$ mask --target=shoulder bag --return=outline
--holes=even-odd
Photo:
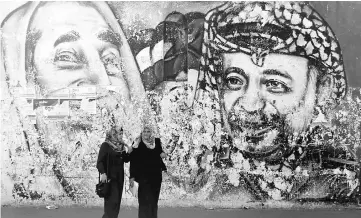
[[[101,182],[100,179],[100,174],[99,172],[98,180],[98,184],[96,184],[96,190],[95,190],[97,195],[101,198],[105,198],[109,196],[110,190],[110,182],[108,177],[109,175],[109,157],[109,153],[108,151],[107,160],[107,168],[106,172],[107,178],[108,181],[104,182]]]

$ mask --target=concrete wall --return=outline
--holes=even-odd
[[[312,83],[291,83],[303,95],[279,94],[272,97],[269,93],[260,98],[262,91],[239,87],[236,92],[227,85],[217,94],[206,91],[199,98],[197,81],[201,59],[204,17],[207,12],[223,2],[111,2],[110,7],[121,24],[126,38],[122,42],[129,46],[130,50],[117,47],[120,57],[119,65],[107,62],[99,54],[104,45],[87,36],[81,41],[68,41],[61,49],[66,50],[68,56],[60,57],[59,48],[51,48],[57,30],[51,22],[57,22],[60,15],[41,10],[41,18],[19,22],[34,13],[30,8],[37,3],[27,4],[12,17],[14,31],[2,30],[1,101],[1,144],[2,154],[1,177],[2,204],[42,200],[58,202],[63,199],[84,204],[88,202],[101,202],[94,191],[98,178],[96,163],[98,151],[111,122],[125,130],[125,142],[130,143],[139,135],[144,122],[156,123],[156,135],[161,138],[164,150],[169,156],[164,160],[169,170],[165,175],[160,198],[168,201],[185,200],[242,202],[271,200],[331,200],[341,202],[355,202],[359,192],[360,182],[361,95],[360,56],[360,2],[312,2],[313,6],[330,25],[339,41],[343,56],[348,86],[346,96],[333,108],[324,107],[330,98],[322,95],[323,86],[315,85],[316,91],[310,95],[305,94]],[[96,21],[81,23],[81,19],[94,12],[90,10],[82,14],[80,9],[76,17],[71,11],[64,18],[73,22],[78,21],[80,35],[97,30]],[[274,62],[290,66],[293,62],[293,81],[301,82],[302,60],[277,55]],[[24,47],[26,38],[20,34],[22,28],[34,28],[41,32],[31,46]],[[165,19],[177,27],[160,37],[155,31]],[[129,164],[125,164],[124,198],[133,199],[128,186]],[[254,81],[252,75],[256,75],[252,63],[241,62],[249,77],[243,81]],[[0,6],[2,18],[18,4],[3,1]],[[266,106],[254,113],[244,110],[251,101],[257,102],[252,107],[263,102]],[[79,63],[74,61],[70,48],[82,52],[86,61]],[[267,88],[282,89],[284,80],[270,79]],[[29,75],[24,85],[10,72]],[[267,111],[267,97],[280,103],[270,104],[278,113]],[[100,69],[105,69],[109,83],[101,83]],[[201,12],[190,22],[182,22],[191,12]],[[243,56],[239,54],[234,62],[228,61],[232,66],[236,66]],[[308,109],[301,101],[314,98]],[[112,67],[119,67],[120,76],[111,73]],[[46,95],[43,90],[52,90],[52,83],[58,90]],[[132,60],[139,69],[135,71],[129,70]],[[225,80],[225,84],[238,85],[235,80]],[[259,131],[262,139],[255,140],[251,139]],[[163,41],[160,58],[156,50]],[[178,33],[186,33],[188,40],[179,37]],[[99,49],[99,53],[90,53],[92,48]],[[99,61],[103,61],[104,67],[99,69]],[[233,119],[230,114],[237,116],[237,124]],[[114,45],[109,45],[109,51],[114,51]],[[108,17],[104,23],[114,22]],[[32,66],[25,68],[25,62]],[[140,100],[146,96],[146,103]],[[323,82],[318,76],[318,84]],[[238,83],[243,80],[237,76]],[[237,103],[242,109],[237,109]]]

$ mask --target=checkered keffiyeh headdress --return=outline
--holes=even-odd
[[[217,86],[221,81],[222,63],[219,54],[223,53],[242,52],[251,56],[253,63],[259,66],[263,65],[264,57],[270,53],[274,53],[294,55],[304,57],[316,64],[321,69],[322,73],[331,75],[333,79],[332,95],[329,97],[333,105],[338,104],[342,98],[346,95],[347,86],[341,50],[335,35],[329,26],[311,6],[305,3],[299,2],[228,2],[212,10],[206,15],[204,27],[204,41],[202,47],[202,55],[197,88],[198,92],[196,98],[200,97],[204,91],[209,92],[218,93]]]

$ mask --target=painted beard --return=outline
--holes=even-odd
[[[233,145],[243,151],[253,156],[262,158],[276,153],[287,141],[287,136],[289,133],[286,123],[286,118],[278,113],[274,114],[267,114],[262,111],[252,112],[248,112],[241,108],[237,110],[233,107],[227,118],[228,123],[233,136]]]
[[[299,105],[286,115],[281,114],[272,106],[276,113],[267,113],[261,110],[256,112],[247,112],[241,107],[234,106],[228,114],[227,119],[233,141],[233,145],[249,156],[257,159],[269,161],[279,159],[285,156],[292,146],[290,142],[294,141],[299,135],[303,135],[307,131],[313,116],[313,104],[307,102]]]

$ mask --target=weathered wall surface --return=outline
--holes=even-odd
[[[232,57],[223,54],[221,68],[225,76],[212,78],[203,84],[199,75],[210,73],[201,59],[209,54],[204,50],[205,20],[206,13],[224,2],[151,2],[73,3],[37,3],[31,2],[15,11],[3,22],[1,48],[1,142],[2,155],[1,176],[2,205],[15,201],[29,203],[35,200],[58,201],[62,199],[81,203],[102,201],[93,192],[99,176],[96,167],[97,153],[112,122],[125,131],[125,141],[130,144],[139,135],[144,122],[156,123],[157,132],[169,157],[164,160],[168,168],[162,187],[161,199],[173,200],[182,199],[241,202],[272,200],[331,200],[341,202],[355,202],[360,195],[361,140],[360,37],[360,4],[349,2],[312,2],[313,7],[327,22],[339,41],[345,69],[347,87],[343,99],[335,105],[328,107],[333,101],[331,88],[334,84],[317,75],[313,84],[306,70],[303,84],[302,69],[312,68],[305,60],[310,60],[307,55],[277,53],[270,49],[266,55],[257,57],[265,62],[261,65],[245,53],[234,51]],[[323,65],[323,59],[313,58],[325,72],[336,65]],[[123,198],[134,198],[129,190],[126,176]],[[297,15],[297,8],[286,4],[286,9]],[[287,80],[280,73],[270,75],[270,70],[281,72],[287,71]],[[213,82],[219,89],[203,89]],[[240,69],[246,73],[241,75],[227,69]],[[341,74],[329,73],[335,82]],[[125,173],[129,176],[129,165],[125,164]],[[269,16],[260,12],[256,17]],[[327,48],[327,40],[320,45]],[[7,9],[11,3],[3,2]],[[337,49],[333,52],[340,57]],[[240,6],[228,10],[238,10]],[[249,47],[254,46],[251,39]]]

